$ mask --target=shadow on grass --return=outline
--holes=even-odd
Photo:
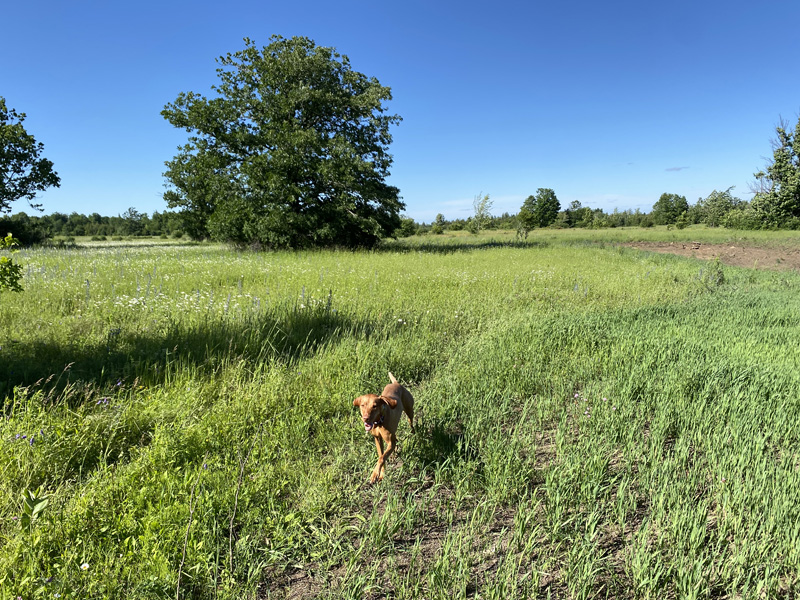
[[[529,241],[515,240],[504,240],[484,239],[471,241],[458,239],[454,240],[443,240],[439,241],[423,242],[396,240],[385,242],[376,248],[376,252],[397,252],[404,253],[417,252],[441,254],[450,254],[500,248],[530,249],[535,248],[545,248],[551,245],[549,241],[533,240]]]
[[[149,334],[145,332],[126,332],[122,328],[109,330],[105,339],[88,343],[79,339],[55,343],[39,341],[30,343],[5,341],[0,349],[0,402],[11,395],[15,386],[38,386],[48,395],[56,394],[70,384],[100,392],[112,388],[119,382],[131,383],[137,377],[140,383],[150,385],[162,384],[167,377],[172,363],[193,367],[199,372],[212,373],[232,360],[255,364],[267,361],[291,362],[315,352],[323,345],[337,343],[342,336],[357,334],[372,336],[378,331],[376,326],[370,319],[354,319],[325,308],[314,309],[294,309],[288,312],[254,315],[245,319],[209,321],[185,327],[177,325],[171,330]]]
[[[446,427],[442,422],[434,422],[430,428],[424,428],[425,434],[416,438],[416,452],[422,467],[435,467],[443,465],[452,459],[465,460],[472,460],[477,458],[478,454],[475,448],[465,442],[464,435],[458,427]]]

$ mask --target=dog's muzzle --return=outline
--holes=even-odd
[[[372,422],[366,421],[364,421],[364,423],[365,431],[369,432],[371,429],[382,424],[384,420],[383,414],[380,419],[377,421]]]

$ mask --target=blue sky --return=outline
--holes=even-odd
[[[0,89],[9,106],[28,115],[24,125],[44,146],[63,183],[39,196],[47,212],[119,214],[132,206],[143,212],[163,211],[163,165],[187,137],[163,120],[159,111],[182,91],[211,92],[218,56],[242,49],[244,36],[266,46],[271,35],[305,35],[348,56],[354,68],[393,88],[389,109],[404,119],[394,130],[392,184],[399,187],[410,217],[429,222],[440,212],[450,219],[468,216],[478,192],[491,194],[494,214],[517,211],[524,198],[541,186],[554,189],[563,207],[573,200],[603,210],[650,209],[663,191],[684,195],[691,203],[715,190],[735,186],[734,194],[750,200],[748,184],[770,154],[770,139],[780,116],[795,124],[800,112],[800,62],[796,58],[800,2],[793,0],[762,2],[679,0],[667,3],[635,1],[432,2],[281,1],[175,2],[25,1],[4,5]],[[23,201],[11,208],[31,212]]]

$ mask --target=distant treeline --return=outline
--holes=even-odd
[[[800,229],[800,218],[794,217],[777,224],[763,218],[763,213],[750,203],[731,195],[731,190],[715,191],[691,206],[684,197],[673,194],[662,194],[649,213],[633,210],[616,210],[608,214],[603,209],[584,206],[576,199],[564,210],[560,210],[550,228],[594,228],[673,226],[679,229],[694,224],[705,224],[711,227],[719,226],[734,229]],[[151,215],[130,208],[119,216],[103,216],[95,212],[88,216],[75,212],[68,215],[58,212],[46,215],[32,215],[22,212],[0,218],[0,234],[10,233],[24,245],[39,244],[51,239],[89,236],[98,239],[138,236],[182,237],[187,229],[184,223],[185,215],[180,212],[155,212]],[[408,217],[403,218],[401,226],[396,232],[397,237],[424,234],[438,234],[447,231],[469,230],[472,217],[449,220],[440,213],[432,223],[419,223]],[[483,229],[519,230],[518,215],[505,212],[499,216],[489,216],[482,224]]]
[[[559,211],[555,220],[550,226],[554,228],[595,228],[671,226],[681,229],[689,225],[704,224],[710,227],[751,230],[760,229],[783,229],[800,230],[800,218],[791,216],[780,220],[772,218],[771,214],[748,202],[733,196],[730,188],[723,191],[714,191],[705,198],[701,198],[691,206],[685,197],[668,193],[662,194],[649,213],[638,210],[617,210],[607,214],[603,209],[584,206],[577,200],[571,202],[568,208]],[[440,213],[433,222],[420,224],[407,217],[403,220],[399,235],[406,236],[417,234],[438,234],[447,231],[469,230],[472,218],[449,220]],[[521,225],[516,216],[506,212],[499,216],[490,216],[484,223],[484,229],[504,229],[519,230]]]
[[[131,207],[120,216],[103,216],[98,213],[93,213],[88,216],[74,212],[69,215],[58,212],[46,215],[32,215],[22,212],[0,218],[0,230],[5,234],[10,233],[24,245],[39,244],[49,239],[88,236],[101,239],[105,238],[137,236],[150,236],[183,237],[183,232],[181,214],[174,212],[155,212],[150,216]]]

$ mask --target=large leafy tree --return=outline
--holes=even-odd
[[[517,216],[518,220],[525,229],[530,230],[536,227],[546,227],[553,223],[556,219],[560,210],[560,204],[554,191],[548,188],[538,188],[535,196],[532,195],[526,198]]]
[[[764,170],[755,174],[757,185],[752,203],[753,208],[765,224],[776,226],[784,225],[789,219],[800,218],[800,118],[793,132],[785,121],[775,128],[777,135],[773,142],[773,157]]]
[[[390,88],[352,69],[348,58],[303,36],[286,39],[276,35],[260,50],[247,38],[243,50],[219,58],[218,84],[212,87],[216,97],[209,98],[193,92],[182,93],[161,112],[170,123],[190,133],[189,141],[167,165],[168,191],[164,194],[169,206],[183,210],[185,230],[195,237],[208,236],[220,240],[271,247],[348,246],[371,246],[400,227],[400,210],[404,207],[397,188],[385,183],[393,160],[387,149],[391,143],[390,126],[399,122],[400,116],[387,114],[384,103],[392,98]]]
[[[683,196],[664,192],[653,206],[652,213],[653,218],[656,224],[660,225],[669,224],[675,224],[679,216],[688,211],[689,207],[688,200]]]
[[[34,202],[36,195],[47,188],[60,185],[60,178],[53,169],[53,162],[41,156],[43,145],[24,129],[23,122],[26,117],[25,113],[18,113],[13,109],[8,109],[4,98],[0,96],[0,213],[11,212],[11,202],[25,198],[34,209],[40,206]]]

